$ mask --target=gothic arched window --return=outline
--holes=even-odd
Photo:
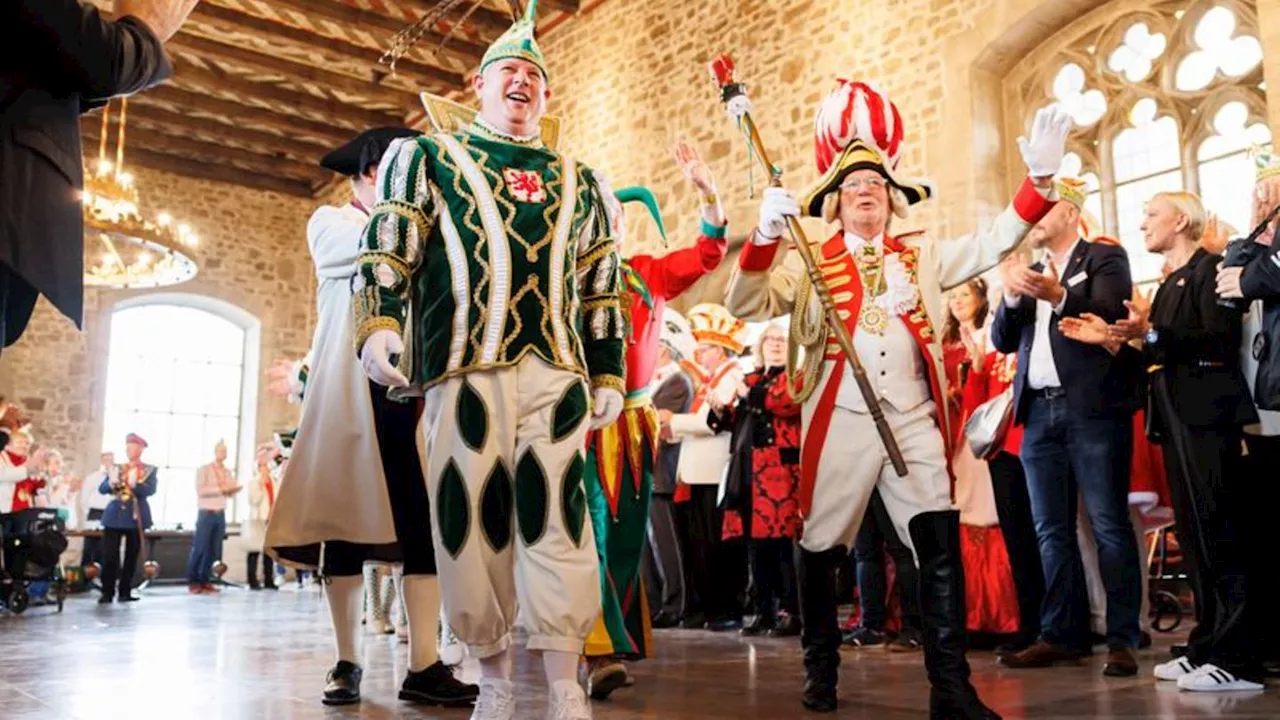
[[[1041,63],[1015,70],[1006,81],[1017,127],[1025,127],[1035,109],[1055,100],[1064,104],[1077,123],[1060,173],[1085,179],[1091,192],[1085,209],[1102,221],[1103,233],[1118,239],[1130,254],[1135,283],[1158,278],[1162,260],[1144,250],[1140,228],[1144,204],[1155,192],[1186,189],[1200,194],[1207,209],[1241,232],[1249,231],[1254,170],[1249,153],[1254,146],[1270,146],[1255,5],[1239,0],[1209,2],[1117,0],[1070,24],[1042,46]]]

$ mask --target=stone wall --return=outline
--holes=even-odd
[[[190,224],[200,238],[198,276],[190,282],[161,291],[207,295],[237,306],[261,322],[261,362],[263,370],[278,357],[301,357],[309,346],[314,318],[314,278],[305,238],[306,222],[317,202],[298,198],[135,168],[143,209],[166,210]],[[110,318],[116,304],[146,292],[87,289],[83,333],[42,299],[23,339],[0,355],[0,394],[14,398],[32,413],[37,441],[63,450],[72,466],[82,471],[95,467],[101,446]],[[272,430],[295,423],[297,410],[281,400],[266,397],[260,381],[256,430],[259,439],[268,439]]]
[[[817,178],[812,156],[812,119],[817,104],[839,76],[876,82],[898,105],[906,128],[906,147],[899,168],[903,175],[933,180],[938,194],[896,229],[924,228],[940,238],[965,233],[994,216],[1008,200],[1021,163],[1012,139],[1028,129],[1005,126],[1000,83],[1009,70],[1071,21],[1108,4],[1107,0],[889,0],[871,3],[848,0],[739,0],[732,2],[606,0],[550,33],[544,41],[554,93],[550,111],[562,118],[563,148],[583,161],[606,170],[616,186],[644,182],[658,194],[673,244],[689,243],[697,227],[695,196],[670,159],[669,147],[682,136],[699,146],[717,174],[734,234],[746,233],[754,224],[757,204],[748,197],[746,148],[720,108],[706,65],[718,52],[733,52],[742,81],[748,82],[762,136],[790,186],[799,191]],[[1280,0],[1258,0],[1268,86],[1280,83]],[[658,235],[638,211],[629,221],[629,251],[656,249]],[[719,297],[728,271],[724,269],[693,290],[685,302]],[[1268,104],[1273,121],[1280,116],[1280,94],[1272,93]],[[809,224],[811,237],[827,233],[821,225]]]

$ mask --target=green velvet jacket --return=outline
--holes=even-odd
[[[620,306],[620,259],[599,180],[591,169],[538,144],[516,144],[474,125],[463,132],[409,138],[391,146],[378,172],[378,200],[366,229],[354,279],[352,303],[357,350],[376,329],[392,329],[406,338],[406,357],[401,363],[413,384],[424,389],[447,378],[478,369],[512,366],[531,352],[556,367],[580,373],[595,387],[612,387],[624,392],[624,321]]]

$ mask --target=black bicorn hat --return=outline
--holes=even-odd
[[[377,165],[393,141],[400,138],[418,136],[420,132],[404,127],[386,126],[366,130],[340,147],[330,152],[321,159],[320,166],[339,174],[349,177],[360,175],[369,167]]]

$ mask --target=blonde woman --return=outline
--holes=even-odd
[[[1109,326],[1091,314],[1061,321],[1062,334],[1083,342],[1101,344],[1147,370],[1151,411],[1147,435],[1164,446],[1180,546],[1195,570],[1199,626],[1191,636],[1186,655],[1155,667],[1157,679],[1176,682],[1181,690],[1209,692],[1263,689],[1260,655],[1246,591],[1251,578],[1248,541],[1248,477],[1242,470],[1241,450],[1244,426],[1258,420],[1241,369],[1242,310],[1220,304],[1216,292],[1216,270],[1222,258],[1199,245],[1207,217],[1198,197],[1186,192],[1156,194],[1148,203],[1142,228],[1147,251],[1163,254],[1170,270],[1152,301],[1130,300],[1128,317]],[[1125,343],[1141,341],[1141,356]]]

